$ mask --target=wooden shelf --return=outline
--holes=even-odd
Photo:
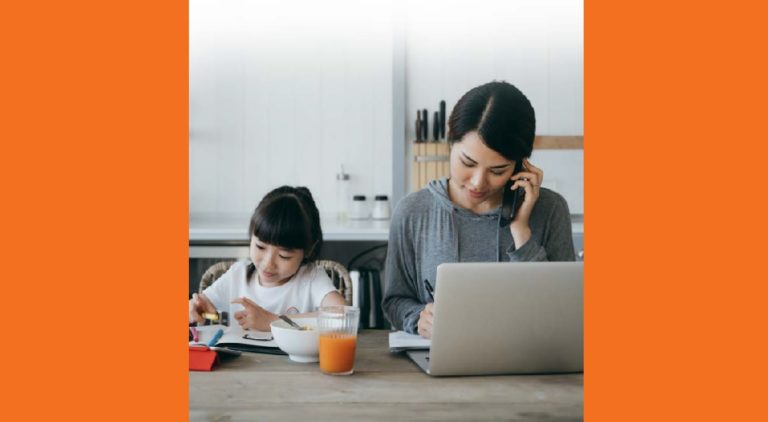
[[[534,142],[534,149],[583,149],[583,136],[580,135],[576,136],[569,136],[563,135],[549,136],[543,135],[545,136],[536,136]],[[437,145],[445,143],[445,139],[439,142],[424,142],[425,145],[433,144]],[[415,143],[415,140],[410,142]]]
[[[534,149],[583,149],[583,136],[536,136],[534,142]]]

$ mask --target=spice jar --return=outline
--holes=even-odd
[[[368,203],[365,195],[354,195],[352,199],[352,204],[350,214],[350,219],[362,220],[370,218],[370,211]]]
[[[372,218],[378,220],[386,220],[390,218],[390,208],[388,199],[387,195],[376,195],[375,197],[372,215]]]

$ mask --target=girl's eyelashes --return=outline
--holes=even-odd
[[[260,250],[264,250],[267,248],[263,245],[261,245],[257,243],[255,243],[256,248]],[[283,259],[288,260],[292,258],[294,256],[287,256],[280,254],[278,254],[279,257]]]
[[[466,167],[473,167],[474,165],[474,164],[466,162],[463,160],[461,160],[462,164]]]

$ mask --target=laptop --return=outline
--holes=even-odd
[[[518,374],[583,372],[583,262],[522,262],[518,263],[446,263],[438,266],[435,287],[434,323],[430,350],[407,350],[408,356],[425,372],[433,376]]]

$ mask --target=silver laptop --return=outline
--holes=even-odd
[[[434,376],[583,372],[583,262],[526,262],[522,263],[451,263],[438,266],[435,287],[434,323],[430,350],[408,351],[408,356],[425,372]]]

